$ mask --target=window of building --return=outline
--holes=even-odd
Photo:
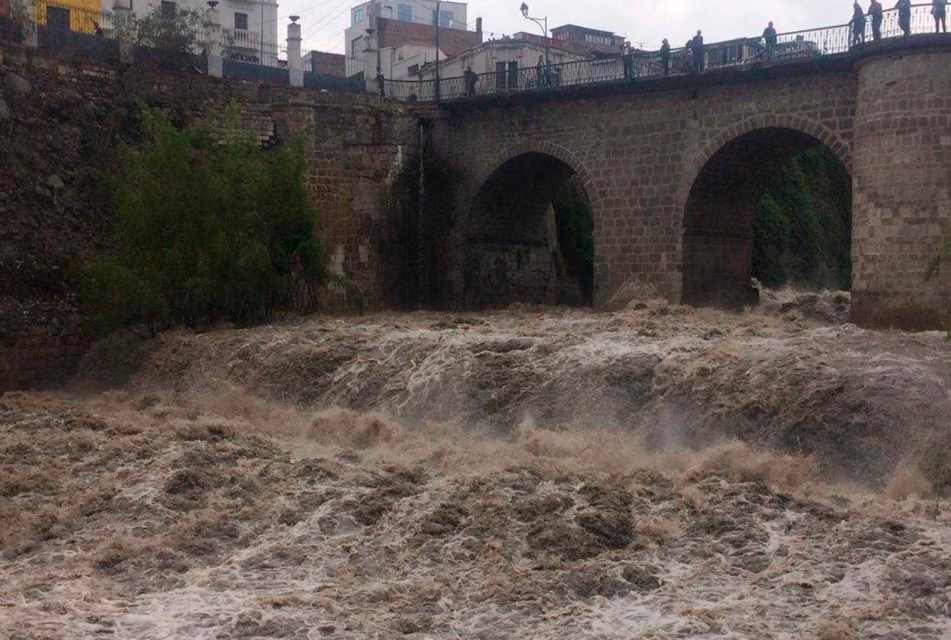
[[[454,13],[450,11],[440,11],[439,22],[440,27],[452,28],[454,21]]]
[[[398,6],[398,20],[406,22],[412,22],[413,19],[412,14],[412,5],[400,3]]]
[[[176,17],[177,11],[177,7],[176,3],[166,0],[162,0],[161,5],[161,15],[163,18],[172,19]]]
[[[352,40],[351,47],[351,59],[357,59],[363,57],[363,38],[362,36]]]
[[[518,61],[512,61],[508,62],[496,62],[496,85],[498,89],[517,88],[519,83],[518,74]]]
[[[364,8],[353,9],[352,24],[355,24],[363,21],[364,17]]]
[[[586,42],[595,44],[610,45],[612,44],[611,38],[606,36],[602,36],[591,34],[586,34],[585,37]]]
[[[415,64],[408,67],[408,75],[411,76],[415,76],[418,74],[419,68],[419,64]]]
[[[234,17],[234,28],[237,30],[248,30],[248,14],[245,13],[235,12]]]

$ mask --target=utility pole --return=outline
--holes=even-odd
[[[436,46],[435,65],[435,78],[434,97],[436,102],[439,102],[440,98],[440,81],[439,58],[439,49],[440,45],[439,34],[440,10],[440,0],[436,0],[436,7],[434,19],[435,23],[435,40]]]
[[[260,62],[262,65],[267,64],[265,60],[264,44],[265,24],[264,26],[265,18],[264,4],[266,0],[261,0],[261,19],[260,40],[260,44],[261,58]]]

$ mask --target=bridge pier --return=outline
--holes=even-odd
[[[935,279],[926,280],[926,268],[951,228],[951,51],[946,47],[871,57],[858,62],[858,103],[855,125],[853,187],[853,277],[852,320],[858,324],[912,329],[939,328],[951,320],[951,270],[946,266]]]

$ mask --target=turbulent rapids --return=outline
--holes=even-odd
[[[54,393],[8,393],[0,402],[0,638],[246,639],[255,638],[583,639],[756,638],[836,640],[951,638],[951,510],[944,495],[951,487],[951,347],[943,334],[866,331],[845,323],[847,295],[784,296],[741,315],[648,301],[614,313],[514,308],[487,314],[380,314],[363,318],[298,320],[250,329],[170,333],[150,342],[111,340],[96,346],[67,390]]]

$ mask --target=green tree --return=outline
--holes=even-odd
[[[159,5],[131,23],[132,40],[137,46],[155,50],[163,60],[171,60],[186,54],[199,54],[205,45],[205,25],[203,13],[194,10],[178,9],[172,14],[168,14]]]
[[[94,325],[107,332],[122,327],[145,326],[153,334],[162,327],[176,324],[197,325],[226,319],[239,324],[265,319],[277,310],[291,308],[306,311],[314,306],[316,291],[332,280],[314,231],[315,217],[305,187],[306,168],[306,142],[300,138],[275,151],[263,151],[252,136],[241,134],[232,115],[223,129],[213,134],[208,127],[176,129],[165,116],[145,112],[143,119],[147,144],[122,150],[123,165],[130,170],[114,183],[114,254],[97,260],[82,272],[81,300]]]

